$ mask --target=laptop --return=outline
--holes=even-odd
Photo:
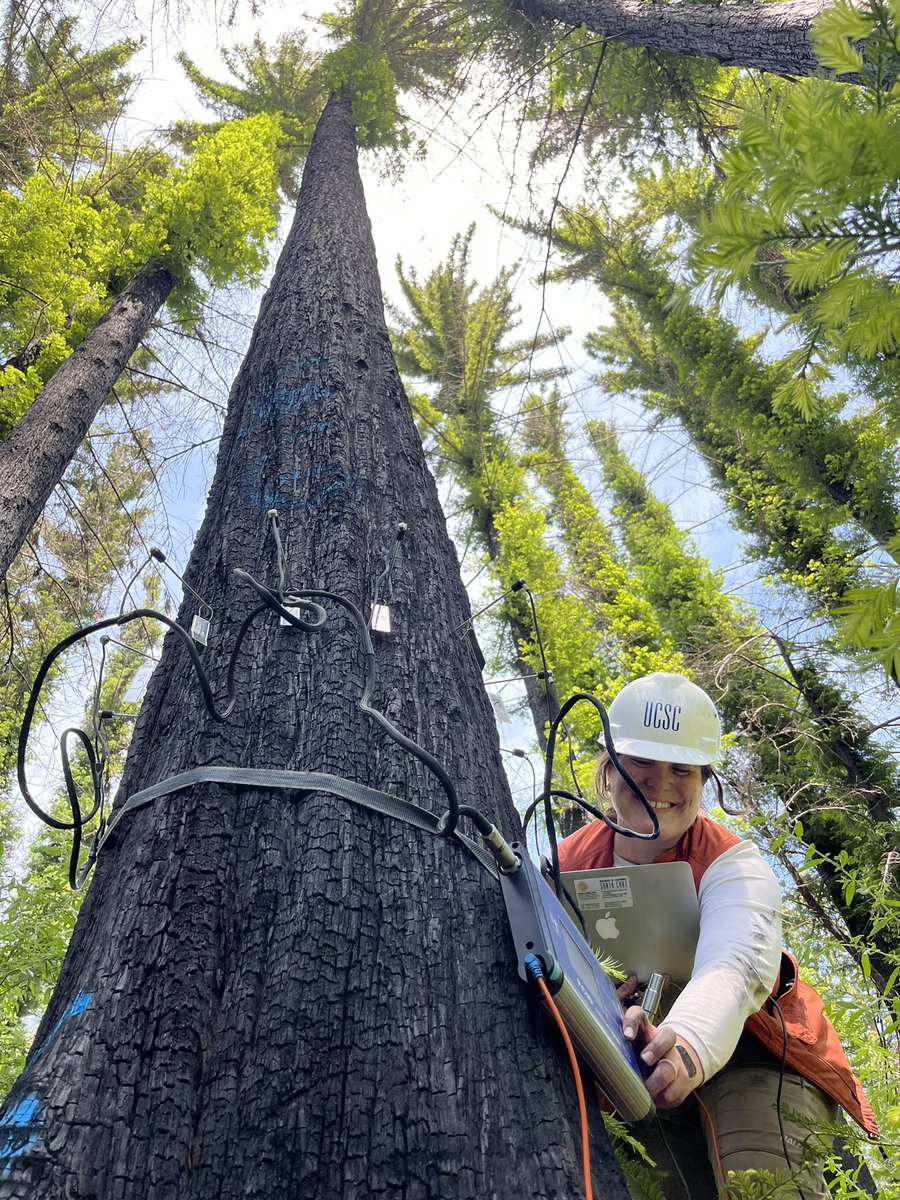
[[[691,976],[699,933],[699,903],[691,869],[685,861],[653,864],[617,866],[593,870],[562,872],[561,878],[566,890],[577,902],[587,925],[591,947],[600,957],[611,959],[627,974],[635,974],[641,983],[646,983],[652,972],[668,975],[674,984],[685,984]],[[577,916],[566,901],[566,906],[579,928]]]

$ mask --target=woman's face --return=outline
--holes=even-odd
[[[659,823],[660,837],[651,843],[654,855],[675,846],[700,813],[703,780],[700,766],[663,762],[621,754],[620,760],[652,806]],[[622,777],[610,763],[606,765],[606,775],[612,806],[617,813],[617,823],[641,833],[650,832],[652,827],[645,809],[633,795]]]

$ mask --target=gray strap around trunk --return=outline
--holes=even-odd
[[[98,851],[125,815],[159,798],[200,783],[216,783],[259,788],[288,789],[332,794],[382,814],[405,822],[437,836],[438,817],[426,810],[394,795],[376,790],[350,780],[327,773],[217,766],[202,766],[160,781],[130,796],[114,814],[106,831],[97,845]],[[489,852],[462,834],[455,833],[452,840],[458,841],[497,879],[497,868]]]

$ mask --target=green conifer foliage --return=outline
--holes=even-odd
[[[0,441],[6,435],[48,379],[103,315],[116,292],[148,261],[163,263],[178,279],[168,303],[175,320],[188,329],[197,323],[207,289],[234,280],[254,282],[266,264],[265,247],[277,221],[274,165],[278,128],[271,117],[262,114],[199,137],[190,156],[177,165],[159,154],[115,157],[101,169],[73,180],[57,172],[34,174],[16,192],[0,191],[0,355]]]
[[[178,59],[202,100],[223,120],[263,113],[278,116],[282,128],[280,182],[286,196],[296,197],[299,171],[321,109],[330,94],[349,95],[359,144],[364,147],[404,151],[414,148],[424,152],[424,143],[411,134],[399,98],[411,92],[428,98],[452,88],[458,64],[472,51],[471,34],[453,6],[417,0],[343,0],[335,12],[325,14],[321,20],[334,47],[321,53],[309,50],[303,31],[294,31],[269,47],[258,35],[251,44],[224,51],[222,57],[235,82],[220,82],[202,72],[186,54]],[[188,145],[200,128],[217,128],[182,122],[173,132]]]
[[[470,256],[474,227],[452,239],[447,259],[422,280],[398,262],[398,279],[411,316],[395,313],[394,343],[397,365],[411,385],[408,390],[412,407],[439,479],[452,481],[458,491],[463,535],[488,562],[500,591],[509,588],[518,579],[524,577],[533,591],[558,590],[562,581],[556,555],[543,541],[545,519],[540,506],[527,487],[525,474],[499,408],[505,394],[526,384],[531,353],[552,347],[560,335],[529,341],[510,341],[518,322],[511,288],[512,268],[502,272],[481,289],[470,276]],[[502,606],[502,634],[513,641],[512,661],[523,676],[532,677],[542,668],[531,612],[523,595],[508,596]],[[542,683],[528,677],[526,689],[538,739],[543,742],[546,721],[553,712],[553,702]],[[537,378],[550,379],[559,372],[549,368],[536,372]],[[543,630],[542,599],[537,597],[538,615]],[[553,670],[566,672],[555,657]],[[529,545],[524,559],[521,548],[523,541]]]
[[[178,61],[200,97],[224,122],[262,114],[277,115],[279,120],[278,159],[279,185],[288,198],[296,199],[300,171],[308,149],[317,118],[325,99],[322,82],[317,72],[317,57],[308,49],[303,34],[298,32],[280,39],[270,48],[258,34],[249,45],[222,50],[222,59],[235,82],[223,82],[203,73],[184,52],[178,56]],[[172,132],[189,147],[201,131],[215,129],[216,123],[201,125],[195,122],[181,122]]]
[[[733,105],[746,86],[738,72],[721,67],[711,60],[689,59],[677,54],[639,48],[603,38],[582,28],[575,30],[544,59],[543,86],[529,107],[531,117],[542,124],[542,134],[536,156],[540,161],[569,152],[574,131],[584,111],[583,144],[592,171],[608,171],[611,160],[633,169],[663,153],[669,161],[692,161],[698,150],[714,159],[730,134]],[[595,87],[591,87],[600,54],[604,55]]]
[[[565,427],[561,396],[556,392],[548,396],[532,397],[528,403],[524,437],[532,450],[526,461],[553,500],[553,520],[560,533],[568,558],[570,587],[590,605],[595,623],[602,632],[605,658],[616,676],[604,681],[607,700],[625,682],[654,671],[684,671],[685,665],[669,634],[662,628],[652,604],[644,593],[639,579],[628,569],[591,495],[571,464],[565,447],[570,433]]]
[[[394,333],[397,362],[406,378],[428,385],[429,394],[410,389],[411,401],[440,477],[452,479],[476,547],[485,555],[500,591],[525,578],[533,594],[545,652],[560,699],[576,691],[596,692],[608,701],[626,680],[646,671],[670,666],[676,658],[668,644],[655,645],[651,609],[636,596],[590,500],[571,468],[559,462],[559,444],[549,452],[524,458],[500,411],[504,396],[525,383],[551,379],[556,370],[527,370],[532,353],[552,346],[556,338],[509,342],[516,323],[509,269],[480,290],[469,275],[472,229],[453,240],[448,258],[423,281],[398,266],[399,280],[413,319],[402,318]],[[529,604],[522,592],[505,599],[502,619],[517,648],[516,668],[525,676],[544,670]],[[581,783],[590,790],[598,729],[597,717],[588,709],[575,711],[569,723]],[[552,709],[544,692],[532,684],[528,694],[539,740]],[[526,466],[534,468],[552,498],[551,521],[541,494],[528,484]],[[542,402],[535,399],[530,406],[531,422],[537,424]],[[558,546],[556,524],[563,530],[563,550]]]
[[[861,86],[849,87],[814,78],[775,86],[744,110],[733,146],[721,161],[724,178],[722,198],[702,224],[693,259],[698,272],[722,285],[746,279],[754,269],[765,271],[767,262],[775,263],[798,309],[788,321],[799,332],[801,344],[781,359],[787,371],[774,396],[776,406],[793,407],[808,419],[818,413],[821,401],[815,385],[850,356],[862,361],[896,357],[900,346],[900,308],[896,269],[900,238],[896,201],[900,178],[900,93],[895,82],[900,64],[900,34],[896,6],[872,0],[860,7],[841,1],[817,18],[815,46],[820,62],[831,71],[855,74]]]
[[[397,314],[393,337],[398,365],[405,377],[428,386],[429,395],[417,390],[410,397],[426,439],[432,443],[439,476],[450,472],[462,489],[480,550],[496,556],[491,518],[500,503],[522,491],[520,471],[503,471],[504,462],[514,460],[515,452],[498,407],[504,395],[532,380],[549,380],[560,372],[551,368],[529,373],[530,357],[555,345],[564,333],[532,340],[509,341],[518,323],[511,285],[516,269],[508,268],[481,289],[471,277],[471,245],[475,227],[452,239],[447,258],[422,281],[398,260],[397,276],[412,319]]]
[[[872,544],[887,545],[898,527],[896,468],[890,447],[884,443],[876,413],[843,414],[843,397],[822,398],[819,419],[809,424],[794,410],[776,404],[777,390],[787,377],[784,365],[765,361],[755,338],[742,336],[730,321],[696,303],[676,281],[670,243],[653,243],[645,212],[614,222],[587,207],[567,214],[554,237],[567,260],[560,275],[595,279],[614,305],[610,325],[588,338],[588,349],[609,367],[600,378],[611,391],[636,393],[650,409],[679,419],[722,488],[736,521],[787,583],[801,587],[828,610],[861,580],[859,559]]]
[[[57,16],[50,7],[36,14],[25,5],[13,1],[7,5],[0,32],[4,54],[0,63],[0,187],[19,186],[49,161],[76,169],[104,147],[106,128],[123,109],[134,79],[125,68],[141,43],[125,39],[98,50],[84,51],[78,43],[75,17]]]

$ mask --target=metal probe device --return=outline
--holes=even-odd
[[[658,1013],[663,992],[670,980],[669,975],[654,972],[649,977],[641,1003],[641,1007],[650,1022],[654,1022]]]

